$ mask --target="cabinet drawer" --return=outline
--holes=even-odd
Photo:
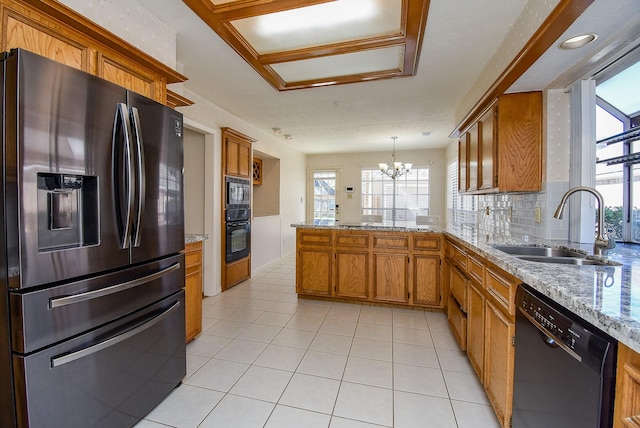
[[[196,265],[201,265],[202,263],[202,251],[198,250],[196,251],[186,252],[185,255],[185,266],[188,267]]]
[[[467,256],[466,251],[459,247],[453,244],[449,244],[449,257],[464,270],[466,270],[467,262]]]
[[[336,234],[336,245],[344,247],[369,247],[369,234]]]
[[[488,295],[508,313],[515,316],[515,294],[517,286],[517,281],[501,271],[490,267],[485,268],[485,286]]]
[[[460,305],[462,310],[466,311],[467,291],[467,278],[456,266],[450,268],[450,291],[451,295],[455,298]]]
[[[332,232],[324,233],[300,231],[297,238],[299,245],[319,245],[328,246],[332,245],[333,237]]]
[[[414,250],[425,251],[436,251],[440,250],[440,239],[437,237],[414,235],[413,240],[413,246]]]
[[[466,351],[467,335],[467,322],[466,315],[462,311],[455,300],[450,297],[448,302],[447,311],[448,321],[452,329],[452,331],[459,346],[462,351]]]
[[[479,285],[483,285],[484,273],[484,265],[481,259],[477,258],[472,255],[468,255],[468,261],[467,270],[469,277],[475,280]]]
[[[402,235],[391,235],[387,236],[383,235],[374,235],[373,240],[373,244],[374,248],[378,248],[382,249],[386,248],[393,249],[401,249],[408,250],[409,246],[409,237]]]

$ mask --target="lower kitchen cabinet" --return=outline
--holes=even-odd
[[[640,427],[640,355],[621,343],[618,343],[618,356],[616,380],[616,386],[614,418],[613,428],[627,428]]]
[[[485,307],[484,384],[487,395],[502,426],[509,427],[512,410],[514,365],[514,348],[515,322],[488,300]]]
[[[477,285],[474,281],[469,281],[467,311],[467,355],[472,366],[480,379],[483,379],[484,373],[484,357],[485,335],[485,300],[482,287]]]
[[[188,342],[197,336],[202,330],[202,281],[203,277],[202,270],[202,241],[185,244],[185,307],[186,329],[186,341]]]
[[[335,300],[355,301],[443,309],[443,304],[440,275],[441,257],[441,235],[433,232],[396,232],[361,229],[299,228],[296,233],[297,256],[296,261],[296,290],[298,295]]]

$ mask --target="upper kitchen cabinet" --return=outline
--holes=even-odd
[[[252,154],[252,143],[256,140],[232,129],[226,128],[222,128],[222,144],[224,167],[225,174],[249,179],[252,178],[253,171]]]
[[[542,92],[527,92],[502,95],[462,134],[459,145],[459,157],[460,179],[467,175],[465,182],[459,182],[460,191],[475,194],[498,192],[533,192],[541,190],[542,176]]]
[[[186,81],[186,77],[136,48],[62,4],[53,0],[0,0],[1,27],[0,32],[2,52],[15,48],[21,48],[110,81],[159,102],[173,107],[193,104],[182,96],[173,96],[166,88],[166,84]]]

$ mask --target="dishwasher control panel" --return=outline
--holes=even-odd
[[[559,341],[571,349],[575,351],[577,345],[583,336],[579,329],[574,327],[573,323],[568,319],[533,296],[525,295],[519,303],[520,309],[526,314],[536,323],[545,330],[545,333],[549,334],[554,341]]]

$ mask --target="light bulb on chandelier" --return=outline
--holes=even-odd
[[[398,137],[393,135],[393,151],[390,164],[384,163],[379,163],[379,167],[382,173],[388,176],[394,180],[398,177],[410,172],[413,165],[412,163],[403,163],[396,160],[395,144]]]

